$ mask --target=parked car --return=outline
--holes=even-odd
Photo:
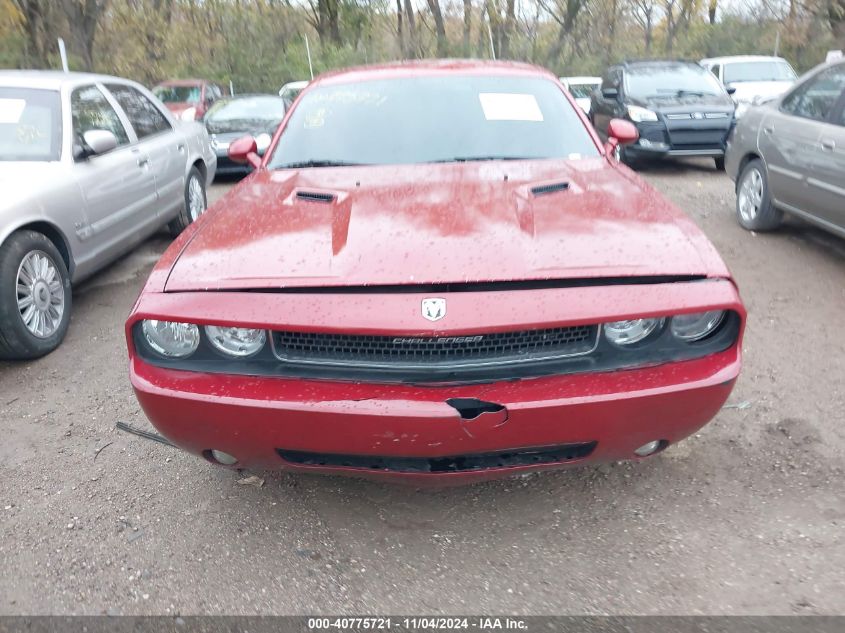
[[[203,79],[187,79],[185,80],[171,80],[160,83],[153,88],[153,94],[178,118],[185,121],[201,120],[206,112],[214,102],[224,96],[224,90],[216,84]]]
[[[703,59],[700,63],[703,67],[711,72],[727,87],[733,89],[732,97],[736,105],[736,118],[740,118],[751,106],[756,105],[781,95],[793,85],[797,76],[795,72],[785,59],[778,57],[744,55]]]
[[[225,98],[217,101],[205,115],[204,122],[211,140],[211,144],[217,155],[217,174],[245,174],[253,169],[247,164],[232,162],[228,156],[228,148],[232,141],[246,134],[254,136],[257,143],[258,155],[262,156],[269,145],[273,134],[284,117],[286,106],[281,96],[254,94]]]
[[[592,93],[601,86],[602,81],[601,77],[579,76],[574,77],[561,77],[560,80],[569,91],[579,106],[589,115],[590,109]]]
[[[319,77],[294,106],[264,158],[259,160],[255,140],[247,136],[230,144],[230,157],[251,163],[257,170],[185,232],[156,265],[126,324],[131,382],[148,419],[173,443],[219,465],[404,478],[415,481],[472,480],[579,463],[645,458],[696,431],[720,410],[738,376],[745,311],[727,267],[691,219],[613,157],[614,143],[634,141],[637,132],[628,121],[610,122],[606,147],[579,115],[554,75],[531,65],[496,62],[450,61],[368,67]]]
[[[726,166],[728,174],[736,181],[736,213],[740,225],[749,230],[760,231],[776,229],[786,211],[845,238],[845,60],[820,66],[803,77],[794,88],[781,98],[751,110],[740,120],[728,146]]]
[[[205,187],[213,178],[216,162],[204,128],[198,124],[177,124],[161,103],[139,84],[114,77],[88,74],[30,71],[0,71],[0,185],[4,194],[0,203],[0,359],[36,358],[56,349],[66,334],[71,314],[71,286],[108,264],[165,225],[178,234],[206,209]]]
[[[287,105],[293,104],[292,103],[310,82],[306,80],[296,81],[287,83],[283,85],[278,94],[284,99]]]
[[[633,122],[639,131],[639,141],[635,144],[617,149],[620,159],[629,163],[643,157],[652,158],[699,156],[714,158],[717,169],[723,169],[725,144],[734,123],[734,105],[727,91],[713,75],[696,63],[679,61],[640,61],[623,63],[609,68],[603,77],[601,89],[593,93],[591,118],[600,135],[605,139],[610,121],[617,117]]]

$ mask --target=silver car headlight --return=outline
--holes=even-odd
[[[623,346],[631,345],[644,340],[661,327],[666,319],[660,318],[646,318],[644,319],[634,319],[612,322],[604,324],[603,328],[604,334],[607,340],[612,343],[619,346]]]
[[[678,338],[685,341],[690,342],[696,341],[704,338],[714,331],[722,322],[726,313],[722,310],[716,310],[690,314],[674,316],[671,321],[671,332]]]
[[[230,357],[241,358],[249,357],[259,352],[264,347],[266,340],[266,334],[264,330],[210,325],[205,327],[205,332],[212,346],[222,353]]]
[[[185,358],[196,352],[200,339],[199,329],[195,324],[155,320],[143,320],[142,329],[145,340],[154,351],[162,356],[169,358]]]

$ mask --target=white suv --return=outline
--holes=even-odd
[[[736,115],[738,119],[751,106],[764,102],[781,95],[792,86],[796,78],[796,73],[785,59],[778,57],[749,55],[711,58],[701,60],[700,64],[715,75],[729,90],[733,89],[732,96],[737,106]]]

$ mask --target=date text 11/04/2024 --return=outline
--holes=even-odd
[[[307,622],[307,630],[404,630],[408,631],[423,630],[477,630],[482,631],[505,630],[527,630],[527,623],[523,619],[508,617],[493,617],[480,616],[471,618],[465,617],[403,617],[399,618],[383,617],[365,617],[309,618]]]

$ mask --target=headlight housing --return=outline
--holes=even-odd
[[[725,317],[725,311],[721,310],[710,311],[674,316],[671,322],[671,330],[674,336],[686,342],[692,342],[700,340],[704,338],[717,329]]]
[[[185,121],[194,121],[196,118],[197,109],[193,105],[184,110],[180,115],[180,120]]]
[[[197,350],[200,339],[199,329],[195,324],[155,320],[143,320],[142,329],[145,340],[152,350],[163,357],[179,359],[188,357]]]
[[[637,106],[631,105],[627,107],[628,117],[635,122],[654,122],[658,121],[658,117],[656,113],[650,110]]]
[[[209,341],[214,348],[225,355],[237,358],[245,358],[255,355],[264,347],[266,340],[266,334],[264,330],[258,329],[208,325],[204,329]]]
[[[623,347],[635,344],[644,340],[662,327],[665,319],[661,318],[646,318],[644,319],[634,319],[605,323],[603,327],[604,334],[606,339],[615,345]]]

